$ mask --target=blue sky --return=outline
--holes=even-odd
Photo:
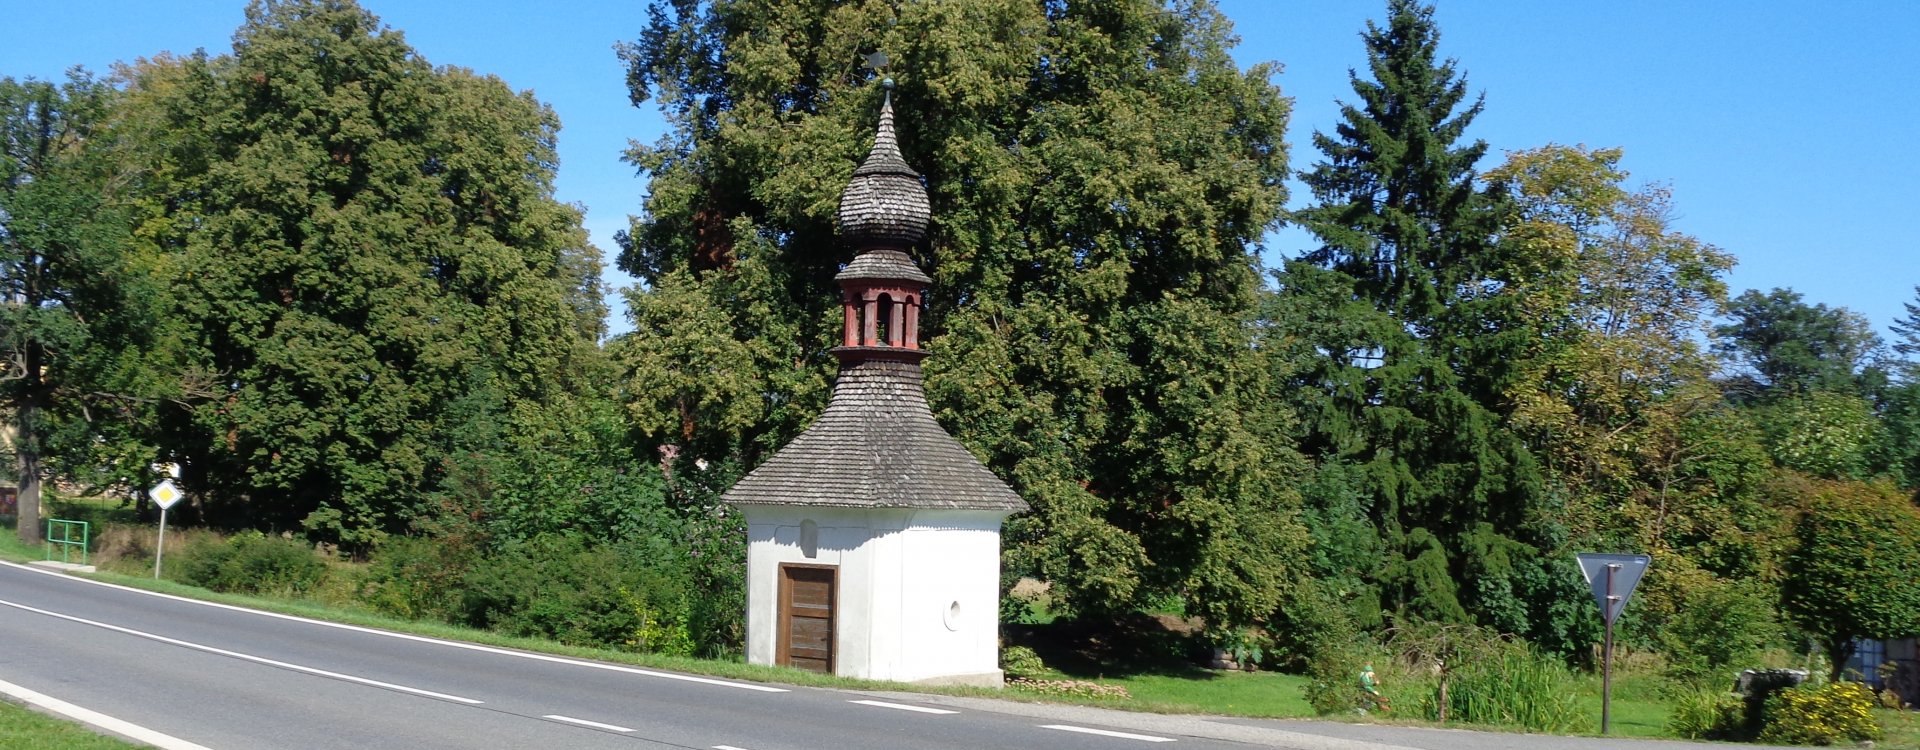
[[[1634,179],[1670,183],[1676,196],[1678,228],[1737,255],[1731,289],[1790,287],[1817,301],[1864,313],[1883,334],[1920,283],[1920,211],[1920,95],[1911,79],[1920,68],[1920,46],[1909,38],[1920,25],[1920,3],[1903,0],[1730,0],[1567,2],[1528,0],[1440,0],[1443,53],[1458,59],[1473,89],[1485,92],[1488,107],[1469,134],[1489,141],[1495,153],[1553,142],[1624,148]],[[631,107],[612,45],[635,37],[645,24],[645,1],[537,3],[513,0],[361,0],[431,61],[497,74],[517,89],[532,89],[563,118],[558,197],[584,206],[593,240],[612,258],[612,236],[639,208],[646,184],[617,158],[629,139],[653,142],[664,126],[656,111]],[[161,52],[226,51],[245,4],[239,0],[98,0],[13,3],[0,34],[0,76],[53,78],[75,63],[104,72],[112,62]],[[1221,0],[1243,41],[1234,54],[1244,64],[1272,60],[1286,66],[1276,81],[1295,102],[1290,141],[1296,167],[1314,163],[1309,133],[1333,128],[1340,99],[1351,99],[1346,70],[1363,64],[1358,34],[1367,18],[1380,16],[1385,0]],[[1310,237],[1285,228],[1268,236],[1268,262],[1306,250]],[[1298,207],[1308,196],[1296,184],[1291,202]],[[629,327],[615,309],[614,331]],[[610,270],[616,287],[633,282]]]

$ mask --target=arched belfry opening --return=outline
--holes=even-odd
[[[871,151],[855,170],[841,197],[837,218],[840,234],[855,255],[836,276],[844,308],[839,371],[827,409],[802,434],[726,491],[723,499],[743,511],[748,523],[748,661],[872,679],[998,686],[999,528],[1006,517],[1029,506],[934,421],[923,390],[919,326],[929,279],[908,252],[925,237],[931,216],[926,187],[898,149],[889,81]]]

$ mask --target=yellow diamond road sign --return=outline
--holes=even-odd
[[[149,490],[149,495],[161,509],[168,509],[182,499],[183,494],[174,484],[171,479],[163,479],[159,484]]]

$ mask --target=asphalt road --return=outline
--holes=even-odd
[[[22,566],[0,564],[0,680],[206,748],[625,748],[648,747],[837,750],[917,748],[1128,748],[1178,741],[1182,747],[1244,747],[1235,742],[1083,724],[969,708],[932,707],[914,697],[747,683],[652,671],[329,624],[139,592]]]
[[[237,750],[257,748],[695,748],[703,750],[879,750],[967,748],[1045,748],[1115,750],[1171,745],[1176,748],[1292,748],[1296,750],[1488,750],[1512,748],[1651,749],[1683,745],[1346,725],[1140,714],[1100,709],[905,693],[871,693],[731,681],[509,650],[315,621],[132,590],[31,567],[0,563],[0,692],[31,691],[159,734],[161,747]]]

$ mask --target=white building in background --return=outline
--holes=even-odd
[[[923,392],[918,325],[928,278],[905,251],[924,237],[930,214],[927,192],[896,146],[890,97],[882,110],[873,148],[842,194],[838,215],[840,232],[858,252],[836,279],[843,291],[843,343],[833,351],[842,364],[829,405],[814,425],[731,488],[723,499],[745,513],[749,533],[747,654],[749,663],[782,665],[868,679],[1000,686],[1003,676],[998,666],[999,543],[1002,520],[1029,507],[934,420]]]

